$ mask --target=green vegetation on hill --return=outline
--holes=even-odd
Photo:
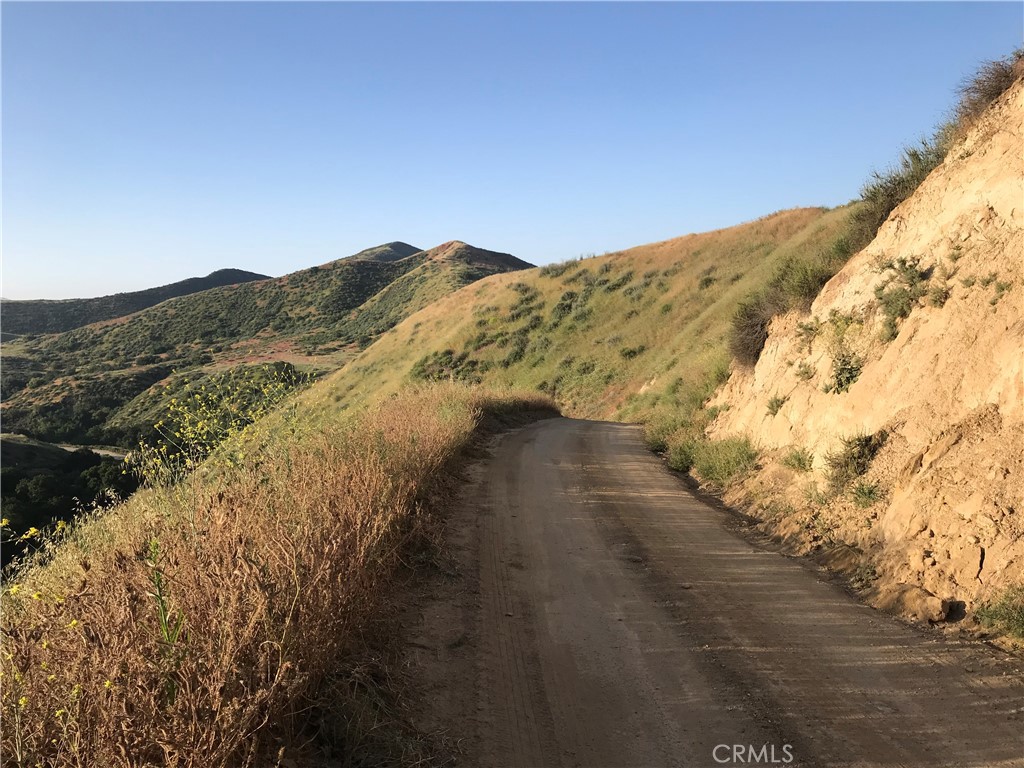
[[[857,205],[833,210],[801,209],[781,212],[731,229],[680,238],[599,257],[571,261],[505,276],[493,277],[459,291],[403,321],[308,395],[310,408],[354,407],[416,382],[457,380],[490,387],[525,386],[552,395],[570,415],[645,422],[651,446],[667,452],[671,464],[682,471],[692,467],[717,485],[752,466],[757,454],[748,444],[707,445],[703,431],[716,414],[704,404],[729,374],[728,338],[737,304],[784,265],[828,248],[847,227]]]
[[[134,477],[123,472],[123,462],[118,459],[100,455],[88,449],[68,451],[58,446],[6,434],[0,444],[0,490],[2,514],[7,523],[4,527],[5,540],[2,549],[2,563],[4,567],[31,546],[31,537],[23,538],[32,529],[43,529],[56,521],[71,522],[82,508],[110,501],[111,496],[125,498],[138,488]]]
[[[402,243],[393,243],[279,278],[219,288],[174,299],[118,320],[82,327],[61,334],[23,339],[5,346],[1,386],[4,399],[6,428],[43,439],[76,442],[116,442],[137,437],[147,424],[116,415],[120,408],[172,373],[221,368],[268,360],[285,360],[315,370],[335,369],[343,360],[409,315],[450,292],[485,276],[531,266],[513,257],[454,242],[424,252]]]
[[[384,622],[393,608],[391,585],[399,568],[430,561],[439,525],[428,503],[454,484],[455,462],[485,425],[530,409],[553,415],[550,401],[537,394],[489,394],[462,387],[438,386],[404,394],[356,417],[314,423],[294,409],[244,431],[250,449],[244,457],[215,471],[198,471],[178,483],[146,489],[116,509],[83,520],[41,544],[37,558],[10,574],[2,594],[4,650],[0,663],[5,683],[0,699],[4,722],[0,748],[26,765],[71,766],[166,765],[177,756],[188,766],[319,764],[331,752],[346,765],[426,765],[427,745],[399,734],[388,708],[385,676],[377,674],[391,635]]]
[[[904,149],[897,165],[881,172],[875,171],[862,189],[859,203],[841,235],[825,247],[782,262],[766,285],[752,292],[738,305],[729,344],[732,357],[742,365],[751,366],[756,363],[767,339],[769,322],[776,316],[792,310],[806,311],[825,284],[845,265],[849,258],[870,243],[882,225],[899,204],[908,199],[930,173],[942,163],[951,148],[983,111],[1024,74],[1024,48],[1007,57],[986,63],[959,87],[960,96],[953,119],[940,125],[931,137]],[[895,337],[894,322],[890,329]]]
[[[5,338],[29,334],[45,334],[58,333],[94,323],[113,319],[137,312],[167,300],[220,287],[268,279],[265,275],[234,269],[221,269],[201,278],[191,278],[167,285],[139,291],[122,293],[89,299],[0,301],[0,325]]]
[[[387,262],[399,260],[418,253],[422,250],[406,243],[398,241],[393,242],[363,250],[356,254],[347,258],[351,260],[365,260]]]

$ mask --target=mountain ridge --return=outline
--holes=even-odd
[[[273,362],[283,362],[315,372],[331,371],[409,315],[453,291],[489,275],[532,267],[514,256],[452,241],[425,251],[396,240],[334,261],[278,277],[227,285],[166,300],[130,314],[106,319],[56,334],[19,339],[4,345],[2,382],[5,424],[32,436],[67,442],[132,440],[146,424],[129,424],[115,436],[95,432],[134,399],[172,375]]]
[[[194,277],[163,285],[137,291],[120,292],[97,297],[61,299],[0,300],[0,324],[5,338],[31,334],[59,333],[94,323],[126,316],[171,299],[225,286],[270,279],[267,275],[234,268],[226,268],[214,271],[203,277]]]

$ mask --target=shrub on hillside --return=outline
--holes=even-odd
[[[808,450],[804,448],[793,448],[782,460],[782,464],[787,467],[802,472],[808,472],[812,470],[813,466],[813,454]]]
[[[420,504],[438,489],[450,461],[466,446],[483,413],[551,404],[543,396],[489,396],[450,386],[435,387],[386,402],[374,411],[345,423],[287,423],[275,439],[255,441],[245,462],[224,472],[192,475],[190,495],[152,490],[103,516],[89,520],[49,547],[49,564],[31,564],[9,579],[3,599],[3,729],[0,746],[12,764],[53,766],[174,765],[185,768],[316,763],[306,746],[325,738],[324,723],[336,724],[335,755],[345,765],[417,763],[423,756],[402,751],[411,744],[388,741],[387,712],[378,698],[383,679],[375,630],[388,609],[388,588],[403,554],[430,529]],[[378,754],[358,755],[358,744]]]
[[[832,371],[832,379],[826,391],[838,393],[845,393],[860,376],[863,366],[863,359],[848,349],[840,348],[834,353]]]
[[[769,415],[774,416],[778,414],[782,407],[788,399],[788,397],[775,395],[769,401],[767,405],[767,411]]]
[[[1024,584],[1008,588],[996,599],[985,604],[977,611],[977,615],[983,624],[996,627],[1019,638],[1024,638]]]
[[[924,180],[944,160],[950,144],[950,130],[945,125],[930,139],[922,139],[918,145],[905,148],[897,165],[881,172],[876,171],[862,189],[860,198],[863,204],[851,216],[851,238],[857,245],[856,251],[868,244],[895,208],[912,194]]]
[[[730,349],[738,363],[750,366],[756,363],[767,337],[767,326],[775,315],[793,309],[806,309],[831,277],[845,264],[849,257],[871,242],[880,227],[898,205],[908,198],[944,159],[955,137],[991,103],[1024,74],[1024,48],[1006,58],[987,63],[961,86],[955,122],[941,125],[932,137],[904,149],[897,166],[873,174],[861,190],[860,203],[851,214],[846,233],[835,242],[831,250],[806,259],[793,259],[782,265],[766,287],[740,304],[737,309],[730,338]],[[885,333],[895,335],[896,321],[889,321]]]
[[[702,480],[720,489],[724,488],[733,480],[753,468],[759,454],[747,438],[731,438],[723,440],[699,442],[692,446],[692,466]]]
[[[997,99],[1010,88],[1016,80],[1024,76],[1024,49],[1018,49],[1007,57],[987,62],[972,76],[964,80],[958,89],[960,100],[955,112],[955,118],[961,129],[968,127]]]
[[[869,435],[857,435],[843,440],[840,449],[827,455],[826,460],[828,489],[834,496],[842,493],[853,481],[867,472],[874,458],[888,438],[888,434],[884,429],[877,433]]]
[[[787,309],[785,298],[780,291],[769,289],[756,294],[739,304],[733,318],[729,341],[729,350],[735,360],[744,365],[753,366],[757,361],[768,337],[768,326],[773,318]]]

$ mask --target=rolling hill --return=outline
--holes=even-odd
[[[417,381],[452,379],[496,385],[530,386],[554,394],[567,413],[581,416],[637,418],[663,402],[666,406],[690,388],[701,388],[706,377],[727,375],[729,358],[725,342],[737,304],[754,289],[768,281],[780,263],[826,249],[845,228],[856,205],[835,209],[810,208],[787,210],[736,227],[635,247],[626,251],[493,277],[455,292],[404,320],[330,378],[333,399],[352,407]]]
[[[5,339],[30,334],[47,334],[58,333],[94,323],[113,319],[137,312],[167,300],[220,287],[268,279],[268,276],[237,269],[221,269],[202,277],[190,278],[170,284],[140,291],[120,293],[96,298],[57,300],[0,300],[0,325]]]
[[[133,314],[56,334],[20,340],[4,345],[3,412],[6,429],[44,439],[72,442],[115,442],[133,438],[142,425],[136,423],[110,435],[103,427],[124,405],[170,375],[281,361],[315,372],[337,369],[347,358],[408,316],[447,294],[488,275],[527,268],[531,265],[510,255],[483,250],[455,240],[427,251],[419,251],[404,243],[390,243],[339,260],[276,278],[226,286],[172,299]]]

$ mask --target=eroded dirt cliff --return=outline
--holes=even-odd
[[[849,563],[880,604],[901,606],[921,618],[936,620],[961,601],[967,610],[1024,580],[1024,192],[1024,82],[1019,81],[990,108],[913,195],[895,210],[873,241],[827,284],[807,314],[776,317],[760,359],[752,370],[737,368],[711,404],[724,409],[709,431],[712,438],[746,435],[764,452],[759,470],[731,492],[729,501],[743,502],[764,520],[765,527],[804,551],[817,547],[850,554]],[[857,436],[873,436],[880,447],[865,472],[844,483],[835,476],[838,458]]]

